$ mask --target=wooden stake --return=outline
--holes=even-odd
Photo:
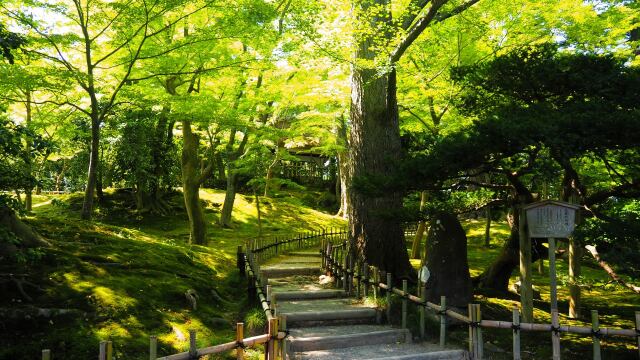
[[[480,304],[474,304],[475,311],[476,331],[476,342],[477,346],[476,355],[476,359],[480,360],[483,359],[483,344],[482,329],[479,325],[481,321],[482,318],[481,313],[481,309]]]
[[[521,360],[520,353],[520,312],[517,306],[513,306],[513,311],[513,360]]]
[[[474,325],[475,319],[475,312],[472,303],[468,304],[468,316],[470,320],[469,327],[469,340],[468,342],[469,352],[471,356],[471,359],[475,359],[476,354],[475,352],[476,348],[475,343],[476,338],[475,335],[475,329]]]
[[[420,300],[422,304],[420,305],[419,310],[420,323],[419,324],[420,337],[423,341],[426,337],[426,330],[425,332],[426,326],[426,305],[424,305],[426,302],[426,293],[423,288],[425,284],[420,281],[419,282],[419,289],[423,289],[420,293]]]
[[[636,332],[637,336],[636,337],[638,348],[638,354],[640,358],[640,311],[636,311],[635,314],[635,322]]]
[[[364,291],[364,298],[366,298],[368,297],[368,293],[369,283],[368,285],[369,279],[369,272],[368,263],[366,262],[364,262],[363,266],[364,286],[363,293]]]
[[[559,324],[558,311],[555,309],[551,310],[552,320],[552,347],[553,355],[552,360],[560,360],[561,356],[560,351],[560,341]],[[551,265],[550,268],[551,270]]]
[[[402,280],[402,289],[403,293],[402,304],[402,312],[401,325],[402,329],[406,329],[407,325],[407,304],[408,286],[408,282],[405,278],[405,280]]]
[[[157,336],[153,335],[151,336],[150,337],[149,356],[149,360],[156,360],[157,358]]]
[[[197,355],[197,349],[196,334],[196,330],[190,328],[189,333],[189,356],[194,359]]]
[[[387,317],[387,321],[390,325],[391,321],[391,303],[392,283],[392,274],[389,272],[386,273],[387,284],[386,295],[387,306],[386,313]]]
[[[106,355],[106,359],[108,360],[112,360],[113,356],[113,345],[112,341],[107,341]]]
[[[593,337],[592,335],[593,347],[593,360],[600,360],[601,358],[600,340],[599,335],[599,325],[598,310],[591,310],[592,325],[592,329]]]
[[[272,318],[269,322],[269,334],[270,338],[269,343],[269,354],[268,359],[271,360],[275,360],[275,357],[277,353],[276,350],[276,343],[275,339],[277,336],[278,322],[277,318]]]
[[[242,343],[244,339],[244,325],[241,321],[240,323],[237,323],[236,330],[236,341],[238,345],[236,349],[236,359],[239,360],[243,360],[244,358],[244,350],[243,346],[244,345],[240,346]]]
[[[99,344],[99,360],[106,360],[107,348],[107,341],[101,341]]]
[[[42,350],[42,360],[51,360],[51,351],[49,349],[46,349]]]
[[[549,254],[549,267],[550,289],[550,300],[551,310],[557,310],[557,289],[556,266],[556,260],[555,256],[556,246],[556,238],[548,238],[548,242],[549,246],[548,250]]]
[[[288,341],[286,337],[281,340],[281,357],[283,360],[287,359],[288,349]],[[286,335],[287,331],[287,320],[286,315],[281,315],[279,321],[280,328]]]
[[[440,347],[444,348],[446,344],[446,328],[447,324],[446,309],[447,308],[446,301],[446,296],[441,296],[441,300],[440,304],[441,308],[440,319]],[[423,296],[422,298],[426,300],[426,290],[427,289],[423,288]]]

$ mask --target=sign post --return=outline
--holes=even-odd
[[[570,237],[575,227],[575,214],[579,206],[565,202],[550,200],[543,201],[530,204],[524,207],[526,213],[529,235],[532,238],[547,238],[549,246],[550,301],[551,310],[557,310],[557,286],[555,253],[556,249],[556,238],[566,238]]]

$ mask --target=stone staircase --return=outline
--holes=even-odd
[[[287,338],[289,359],[370,359],[389,360],[394,359],[417,360],[421,359],[456,360],[469,358],[467,351],[456,349],[442,349],[437,344],[423,343],[414,343],[411,332],[407,329],[401,329],[381,324],[382,314],[378,309],[354,298],[348,297],[344,291],[331,288],[331,283],[324,285],[319,281],[321,273],[321,257],[317,250],[291,252],[286,255],[273,258],[262,266],[260,272],[270,286],[272,300],[275,299],[275,310],[277,315],[285,315],[290,336]]]

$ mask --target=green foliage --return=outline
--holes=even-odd
[[[16,50],[25,44],[26,40],[24,37],[18,34],[7,31],[4,24],[0,23],[0,48],[1,54],[10,64],[14,64],[14,55],[12,54],[12,50]]]

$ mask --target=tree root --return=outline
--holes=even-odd
[[[584,246],[592,256],[598,263],[601,268],[605,270],[612,280],[635,292],[635,293],[640,294],[640,287],[632,284],[628,283],[621,278],[600,256],[595,246],[591,245]]]

